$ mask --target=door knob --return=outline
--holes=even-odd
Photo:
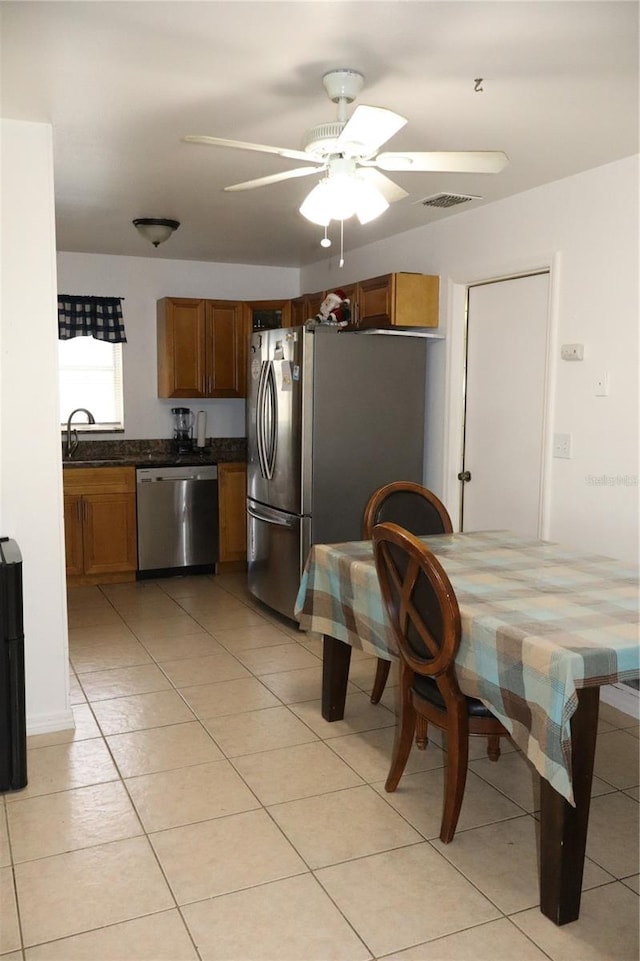
[[[463,482],[467,482],[471,480],[471,472],[467,470],[460,472],[457,476],[458,480]]]

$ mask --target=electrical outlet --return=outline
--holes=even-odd
[[[554,458],[560,458],[571,459],[571,435],[556,433],[553,439],[553,454]]]

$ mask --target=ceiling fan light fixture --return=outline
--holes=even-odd
[[[389,206],[388,201],[376,187],[362,178],[352,169],[335,169],[335,164],[332,172],[315,186],[300,207],[300,213],[313,223],[326,227],[331,220],[345,221],[356,214],[361,224],[366,224],[381,215]]]
[[[302,215],[311,222],[324,227],[328,226],[332,217],[330,206],[330,198],[328,192],[328,180],[325,178],[317,184],[307,196],[300,207],[299,210]]]
[[[312,190],[299,209],[301,214],[312,222],[321,226],[327,226],[331,220],[347,220],[356,212],[356,198],[354,188],[355,179],[346,174],[340,173],[322,180]]]
[[[131,221],[139,233],[155,247],[167,240],[180,225],[179,221],[162,218],[138,218]]]
[[[377,218],[388,209],[389,204],[385,197],[372,185],[358,178],[357,179],[356,192],[356,201],[355,212],[361,225],[368,223]]]

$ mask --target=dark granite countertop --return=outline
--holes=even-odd
[[[171,440],[163,440],[81,441],[71,459],[65,458],[63,444],[63,469],[124,466],[142,467],[149,466],[199,466],[205,464],[211,465],[226,462],[246,462],[246,442],[245,438],[208,438],[204,448],[196,448],[190,453],[176,454]]]

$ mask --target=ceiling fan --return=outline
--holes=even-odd
[[[323,76],[322,81],[330,100],[338,105],[338,120],[313,126],[305,133],[301,150],[238,141],[208,136],[192,135],[182,138],[187,142],[277,154],[287,159],[302,161],[308,165],[224,187],[225,191],[248,190],[295,178],[320,174],[325,175],[300,207],[301,213],[314,222],[326,226],[331,219],[345,219],[355,213],[363,224],[379,215],[391,203],[409,195],[406,191],[380,171],[499,173],[509,161],[502,151],[402,152],[378,152],[380,148],[408,122],[406,118],[386,108],[358,105],[348,120],[346,107],[355,100],[364,83],[364,76],[356,70],[346,68],[330,71]]]

